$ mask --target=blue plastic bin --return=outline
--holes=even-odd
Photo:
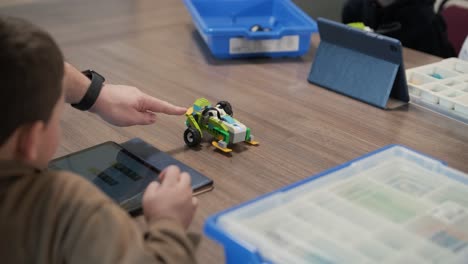
[[[468,174],[452,169],[444,163],[400,145],[391,145],[296,183],[235,207],[216,214],[207,219],[204,230],[207,236],[223,245],[227,264],[306,263],[465,263],[468,258]]]
[[[316,23],[290,0],[183,0],[191,15],[196,28],[215,57],[224,59],[229,58],[254,57],[294,57],[303,55],[309,50],[311,34],[318,31]],[[263,29],[259,31],[251,30],[255,26],[259,26]]]

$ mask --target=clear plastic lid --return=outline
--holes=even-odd
[[[347,167],[283,192],[277,192],[253,203],[220,216],[217,224],[233,237],[238,240],[256,247],[264,258],[275,263],[450,263],[468,263],[468,175],[449,168],[441,163],[402,147],[397,146],[358,161]]]

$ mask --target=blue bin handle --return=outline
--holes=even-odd
[[[278,28],[280,29],[276,29],[269,31],[261,31],[253,32],[249,30],[245,30],[246,38],[249,39],[281,39],[279,38],[283,37],[283,28]]]

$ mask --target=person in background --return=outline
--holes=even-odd
[[[89,79],[68,63],[64,63],[61,51],[49,34],[35,26],[21,19],[0,17],[0,109],[4,115],[0,131],[0,238],[0,257],[3,264],[40,263],[102,263],[195,263],[195,248],[199,237],[186,232],[191,222],[198,202],[192,195],[190,175],[173,166],[167,168],[160,174],[160,183],[154,182],[147,187],[142,200],[143,213],[147,223],[147,230],[143,232],[126,212],[93,185],[81,177],[68,172],[44,170],[59,144],[60,120],[66,101],[81,110],[90,110],[112,124],[125,126],[139,124],[150,124],[155,122],[155,113],[182,115],[186,109],[152,97],[134,87],[106,84],[95,72],[87,71]]]
[[[403,46],[445,58],[456,56],[455,51],[448,39],[446,25],[442,16],[434,12],[434,4],[435,0],[348,0],[345,4],[342,13],[342,23],[362,22],[378,33],[401,40]]]

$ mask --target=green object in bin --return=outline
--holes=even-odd
[[[365,31],[373,32],[372,28],[371,28],[367,26],[362,22],[355,22],[351,23],[346,24],[351,27]]]

